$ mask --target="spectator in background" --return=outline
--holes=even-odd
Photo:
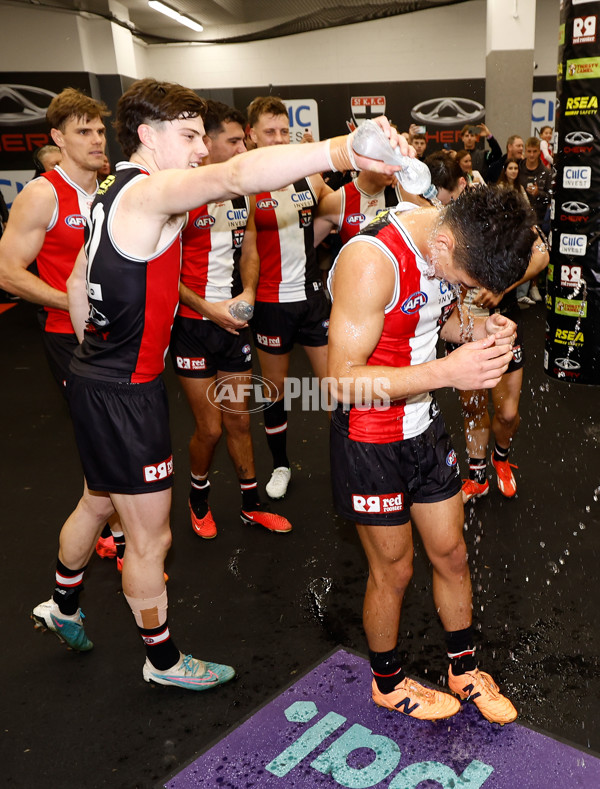
[[[549,209],[551,182],[551,174],[541,161],[540,154],[540,140],[535,137],[531,137],[526,140],[525,151],[525,159],[520,162],[520,183],[525,190],[531,206],[535,212],[538,226],[546,233],[547,227],[547,213]],[[528,295],[518,294],[519,303],[531,306],[524,300],[528,297],[530,301],[537,302],[543,301],[539,290],[537,276],[531,282]]]
[[[524,199],[528,199],[526,193],[523,187],[520,183],[520,173],[519,162],[515,159],[507,159],[507,160],[498,179],[497,183],[505,187],[519,192]]]
[[[479,171],[472,168],[472,155],[470,151],[464,150],[457,152],[456,160],[465,176],[468,186],[472,186],[485,185],[485,181]]]
[[[512,135],[507,139],[506,153],[492,164],[490,164],[487,175],[487,183],[496,183],[508,158],[509,159],[514,159],[520,162],[523,158],[524,144],[523,139],[517,135]]]
[[[540,157],[542,162],[546,168],[551,169],[554,161],[552,145],[553,131],[551,126],[545,125],[540,131]]]
[[[111,167],[110,162],[106,153],[103,158],[103,162],[102,166],[98,172],[98,179],[100,183],[109,175],[111,174]]]
[[[35,150],[33,156],[35,170],[33,178],[39,177],[42,173],[52,171],[61,161],[61,152],[58,146],[49,144]]]
[[[502,152],[498,143],[488,128],[483,122],[477,125],[465,125],[461,131],[461,137],[463,144],[463,148],[471,153],[472,161],[472,168],[481,173],[483,179],[487,179],[488,175],[488,170],[491,165],[502,157]],[[489,146],[489,150],[485,150],[485,147],[477,149],[477,145],[482,135]]]

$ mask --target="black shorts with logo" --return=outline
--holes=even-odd
[[[305,301],[276,303],[256,301],[254,315],[251,321],[251,327],[256,347],[270,354],[278,355],[290,352],[296,342],[302,346],[317,347],[327,345],[329,324],[330,304],[324,292],[320,290]]]
[[[410,521],[410,508],[413,503],[433,503],[446,500],[456,495],[462,487],[456,455],[441,415],[436,416],[426,430],[417,437],[390,443],[378,444],[358,442],[348,438],[347,417],[339,406],[332,417],[330,447],[333,496],[336,509],[343,517],[364,525],[400,525]]]
[[[173,483],[173,462],[169,429],[168,403],[162,376],[148,383],[134,384],[100,381],[71,374],[67,387],[67,394],[78,448],[85,476],[90,490],[129,494],[154,492],[170,488]]]
[[[252,367],[252,358],[250,340],[250,330],[246,328],[240,330],[238,335],[232,334],[211,321],[176,316],[171,334],[170,353],[175,371],[179,376],[193,378],[209,378],[215,376],[218,370],[233,373],[249,371]]]
[[[44,349],[51,373],[59,386],[63,395],[66,396],[66,389],[67,383],[71,375],[69,367],[73,354],[79,343],[74,333],[57,333],[42,331]]]

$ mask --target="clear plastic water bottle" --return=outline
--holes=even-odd
[[[241,301],[237,301],[230,305],[229,312],[234,318],[240,321],[247,322],[252,318],[254,310],[254,306],[243,300]]]
[[[373,120],[367,120],[360,125],[355,133],[352,144],[353,150],[360,155],[394,165],[400,165],[402,169],[395,173],[402,187],[409,193],[422,195],[428,199],[436,196],[437,190],[431,183],[431,175],[429,169],[425,163],[417,159],[402,155],[399,148],[392,148],[388,139],[382,129]]]

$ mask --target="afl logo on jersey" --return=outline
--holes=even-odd
[[[421,309],[427,303],[428,299],[427,295],[424,292],[420,291],[410,295],[401,306],[401,311],[406,314],[409,315],[413,314]]]
[[[249,354],[251,351],[251,347],[249,344],[245,344],[242,348],[242,354]]]
[[[68,226],[75,229],[82,229],[86,227],[87,221],[83,215],[77,214],[66,216],[65,221]]]
[[[457,458],[456,453],[454,449],[452,449],[448,454],[446,458],[446,463],[448,467],[452,467],[457,465]]]
[[[211,215],[204,215],[206,216],[201,216],[197,218],[194,222],[194,226],[200,229],[208,228],[212,227],[215,223],[215,218]]]
[[[366,216],[362,213],[350,214],[346,219],[346,222],[351,225],[359,225],[366,220]]]
[[[257,201],[257,208],[263,210],[273,209],[278,207],[278,201],[273,198],[260,199],[262,200]]]

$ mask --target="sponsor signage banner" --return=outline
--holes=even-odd
[[[545,789],[552,787],[574,787],[596,789],[600,784],[600,759],[516,723],[503,727],[487,722],[472,704],[464,704],[458,714],[447,720],[435,722],[421,721],[376,706],[371,699],[371,674],[367,660],[340,649],[161,786],[171,789],[204,789],[208,787],[259,787],[263,789],[308,789],[346,787],[386,789],[420,789],[424,787],[484,789]]]
[[[544,361],[547,374],[560,380],[589,384],[600,384],[600,266],[598,244],[598,226],[600,215],[600,120],[598,115],[600,91],[600,38],[598,31],[600,4],[597,0],[582,1],[566,0],[561,5],[557,91],[555,164],[556,174],[551,210],[551,265],[553,276],[548,276],[547,311],[547,328]]]

